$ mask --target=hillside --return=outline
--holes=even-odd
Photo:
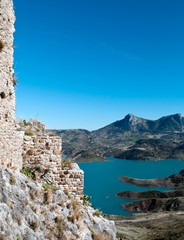
[[[83,203],[74,199],[69,193],[49,184],[42,185],[35,180],[33,180],[21,173],[16,173],[9,169],[4,169],[0,164],[0,180],[1,184],[0,193],[0,226],[1,230],[0,235],[0,239],[7,240],[19,240],[23,239],[30,240],[41,240],[48,239],[57,240],[55,239],[67,240],[106,239],[111,240],[116,239],[116,232],[114,222],[104,219],[100,214],[98,210],[94,210],[87,201],[83,200]]]
[[[169,158],[176,159],[184,159],[184,119],[180,114],[176,114],[163,117],[157,120],[149,120],[137,117],[129,113],[124,119],[117,121],[102,128],[91,132],[83,129],[65,130],[51,130],[55,133],[63,138],[63,148],[64,154],[71,156],[78,161],[93,161],[104,160],[105,157],[114,157],[122,159],[149,160],[153,160]]]

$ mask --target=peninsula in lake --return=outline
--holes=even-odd
[[[183,189],[184,185],[184,170],[181,170],[179,174],[174,174],[166,178],[150,179],[137,179],[124,176],[120,177],[119,179],[126,183],[132,184],[137,186],[158,187],[162,187],[173,188],[173,190],[169,191],[150,191],[136,192],[132,192],[128,191],[120,192],[116,195],[119,197],[131,199],[142,199],[137,201],[125,204],[122,206],[128,211],[139,211],[148,212],[171,211],[183,211],[184,209],[184,193]]]
[[[77,162],[97,161],[101,161],[105,160],[105,157],[113,157],[122,159],[143,160],[180,159],[184,159],[184,117],[180,114],[165,116],[157,120],[149,120],[137,117],[132,114],[127,114],[124,119],[115,122],[97,130],[91,132],[87,130],[81,129],[59,130],[50,130],[61,137],[62,135],[63,143],[63,154],[72,156]]]

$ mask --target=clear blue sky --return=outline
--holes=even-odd
[[[71,128],[84,128],[92,130],[99,128],[112,122],[123,118],[128,112],[144,118],[156,119],[164,115],[176,113],[184,113],[184,0],[52,0],[14,0],[14,7],[16,12],[15,55],[15,68],[20,84],[16,87],[17,105],[16,115],[26,119],[33,117],[45,122],[48,128],[56,128],[60,129]]]

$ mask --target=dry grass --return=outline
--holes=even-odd
[[[16,183],[16,177],[14,176],[12,176],[11,181],[12,181],[12,185],[15,185]]]
[[[62,170],[66,169],[64,168],[68,169],[72,169],[72,158],[67,158],[69,159],[63,159],[62,162]]]
[[[53,204],[50,208],[50,210],[51,212],[55,210],[56,210],[57,207],[56,204]]]
[[[67,207],[69,210],[72,206],[71,202],[70,201],[67,205]]]
[[[39,221],[37,220],[31,224],[30,225],[31,229],[32,228],[35,232],[36,230],[37,229],[39,225]]]
[[[39,197],[40,195],[40,191],[37,189],[35,193],[36,197]]]
[[[22,225],[22,216],[19,215],[17,219],[18,224],[19,226]]]
[[[39,181],[38,180],[39,175],[38,172],[35,172],[35,181]]]
[[[71,170],[72,160],[70,157],[68,160],[68,166]]]
[[[81,218],[81,216],[78,220],[77,226],[80,230],[82,228],[84,224],[82,223],[84,223],[84,219]]]
[[[64,238],[63,226],[59,225],[57,226],[58,230],[58,240],[63,240]]]
[[[62,217],[58,215],[57,217],[56,215],[55,222],[57,223],[61,223],[63,219],[62,218]]]
[[[48,189],[46,193],[46,203],[48,203],[49,204],[52,200],[52,189]]]
[[[3,233],[0,237],[0,240],[8,240]]]
[[[60,240],[64,240],[67,239],[64,232],[65,228],[65,224],[64,220],[61,216],[57,216],[55,219],[56,224],[57,223],[56,227],[57,231],[56,234],[57,232],[56,237],[56,239]],[[53,239],[52,237],[51,239]]]
[[[65,204],[65,200],[63,199],[61,199],[59,203],[59,204],[62,208]]]
[[[103,232],[100,232],[96,234],[95,233],[93,239],[96,240],[112,240],[112,236],[108,235],[104,235]]]
[[[64,191],[64,192],[67,196],[69,193],[69,188],[66,188]]]
[[[95,240],[102,240],[102,236],[103,234],[104,233],[100,232],[96,234],[95,234],[93,238]]]
[[[34,149],[30,149],[25,153],[30,156],[35,154],[35,153]]]
[[[74,210],[76,210],[76,209],[78,206],[78,202],[74,199],[71,200],[71,205],[72,205]]]
[[[15,185],[16,183],[16,177],[15,176],[11,176],[10,179],[10,183],[11,185]]]
[[[35,192],[33,191],[31,191],[30,194],[31,199],[34,200],[35,198]]]
[[[6,203],[9,208],[11,208],[12,203],[11,202],[10,200],[7,200]]]
[[[76,220],[79,220],[80,214],[80,210],[78,207],[73,213],[71,217],[71,220],[74,225],[76,222]]]

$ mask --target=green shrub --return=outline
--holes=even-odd
[[[50,133],[49,134],[50,137],[55,136],[56,136],[56,134],[52,132]]]
[[[56,191],[60,189],[54,185],[50,184],[44,184],[43,187],[45,191],[46,189],[46,191],[50,189],[54,191]]]
[[[64,168],[68,166],[68,163],[66,159],[63,159],[62,162],[62,170],[64,170]]]
[[[10,179],[10,183],[11,185],[15,185],[16,184],[16,180],[15,176],[12,176]]]
[[[93,215],[98,217],[102,214],[101,213],[97,208],[95,212]]]
[[[57,229],[59,230],[63,230],[64,228],[65,227],[61,225],[61,223],[57,225]]]
[[[27,131],[25,131],[25,135],[28,136],[33,136],[34,135],[33,132]]]
[[[71,216],[67,216],[68,221],[72,222],[72,217]]]
[[[23,173],[27,176],[32,179],[35,179],[35,171],[34,173],[31,169],[23,167],[22,169],[22,173]]]
[[[6,97],[5,92],[0,92],[0,97],[3,99]]]
[[[48,167],[47,170],[46,168],[44,173],[46,174],[50,172],[51,171]]]
[[[35,168],[35,171],[40,172],[41,172],[41,168],[38,164]]]
[[[64,170],[67,166],[70,170],[71,169],[72,161],[72,159],[70,158],[66,159],[62,159],[62,170]]]
[[[4,47],[4,45],[2,41],[0,39],[0,53]]]
[[[25,126],[27,126],[28,125],[26,121],[27,120],[23,120],[24,127]]]
[[[16,74],[14,73],[13,72],[12,79],[13,77],[12,82],[14,87],[17,85],[18,81],[16,77]]]
[[[95,234],[92,228],[90,226],[88,227],[91,232],[91,236],[93,240],[95,238]]]
[[[17,236],[17,240],[21,240],[20,234],[19,236],[17,233],[16,238]]]
[[[83,195],[83,205],[90,205],[90,202],[89,202],[92,197],[90,197],[87,195]]]

